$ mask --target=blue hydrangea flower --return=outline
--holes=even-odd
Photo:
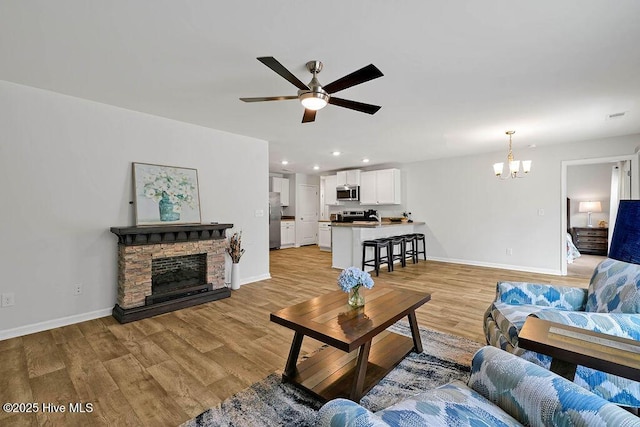
[[[352,289],[360,286],[364,286],[365,288],[370,289],[374,286],[373,280],[370,274],[356,267],[349,267],[341,272],[339,276],[337,281],[338,285],[344,292],[348,292]]]

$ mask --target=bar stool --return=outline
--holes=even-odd
[[[417,247],[418,243],[417,242],[417,238],[415,234],[406,234],[401,236],[404,240],[405,244],[405,257],[410,257],[413,264],[417,263],[418,261]],[[409,244],[411,248],[407,249],[407,247]],[[405,263],[406,266],[406,260]]]
[[[395,268],[394,261],[399,260],[402,267],[406,267],[406,245],[405,240],[403,236],[393,236],[389,238],[391,253],[390,251],[391,258],[392,272]]]
[[[424,234],[420,233],[415,233],[416,245],[416,251],[415,255],[417,261],[419,257],[419,254],[423,254],[425,262],[427,260],[426,255],[426,239]],[[422,250],[420,250],[420,247],[419,242],[422,242]]]
[[[380,265],[386,263],[388,267],[388,271],[392,272],[392,264],[389,260],[390,250],[390,245],[388,239],[377,239],[375,240],[369,240],[363,241],[362,246],[363,250],[362,255],[362,269],[364,272],[365,266],[370,266],[374,267],[377,276],[379,275]],[[373,248],[373,259],[366,259],[366,252],[367,248]],[[382,249],[385,249],[384,257],[382,254]]]

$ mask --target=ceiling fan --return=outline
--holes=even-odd
[[[323,68],[322,62],[316,60],[307,62],[306,67],[313,76],[309,84],[305,84],[301,81],[273,57],[257,57],[258,60],[294,85],[299,89],[297,95],[286,96],[239,98],[245,102],[275,101],[298,99],[305,108],[302,123],[315,122],[316,111],[330,104],[370,114],[374,114],[382,107],[380,106],[334,97],[334,93],[379,77],[383,76],[382,72],[372,64],[368,65],[329,84],[322,86],[317,79],[317,75]]]

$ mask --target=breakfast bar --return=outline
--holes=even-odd
[[[332,223],[332,268],[344,269],[353,266],[360,267],[362,263],[362,241],[383,238],[412,233],[425,233],[425,222],[393,222],[383,221],[380,223],[376,221],[353,221],[355,222],[344,223],[336,222]],[[366,270],[372,270],[368,266]]]

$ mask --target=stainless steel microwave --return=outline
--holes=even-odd
[[[360,201],[359,192],[359,186],[338,186],[336,189],[336,199],[339,201]]]

